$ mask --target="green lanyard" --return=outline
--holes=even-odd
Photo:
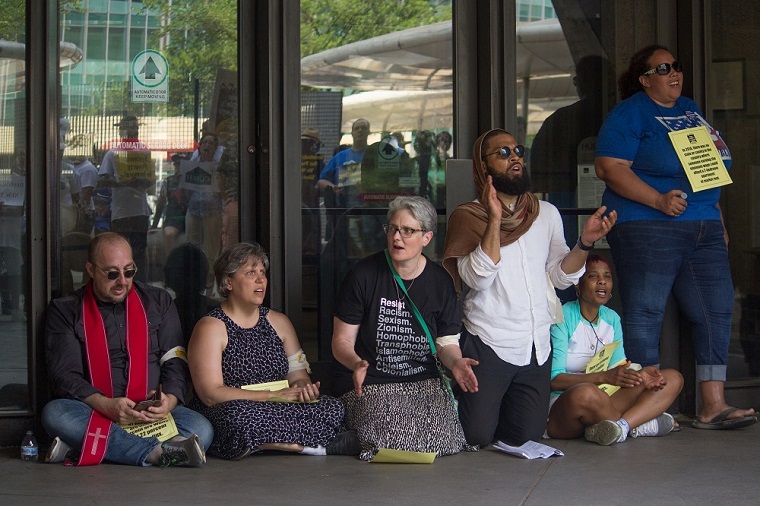
[[[403,281],[393,266],[388,249],[385,249],[384,251],[387,262],[392,273],[397,283],[401,288],[405,295],[412,309],[413,313],[422,327],[425,333],[441,379],[443,386],[456,406],[459,404],[454,396],[450,383],[451,380],[446,376],[437,354],[437,350],[428,327],[421,314],[411,298],[407,290]]]

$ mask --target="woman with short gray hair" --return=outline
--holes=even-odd
[[[390,203],[387,222],[383,227],[386,233],[387,249],[363,259],[350,270],[340,287],[334,319],[332,350],[337,361],[333,389],[345,404],[348,428],[357,431],[362,450],[361,460],[371,460],[381,448],[449,455],[474,448],[467,445],[457,414],[456,403],[447,381],[441,377],[440,363],[446,366],[464,391],[477,391],[477,381],[472,370],[477,361],[462,357],[458,341],[461,322],[458,317],[456,296],[452,279],[443,268],[426,257],[421,251],[432,239],[436,216],[435,208],[422,197],[398,197]]]

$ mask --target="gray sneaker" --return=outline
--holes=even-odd
[[[199,467],[206,462],[205,452],[201,443],[197,435],[193,434],[190,438],[184,439],[176,437],[161,444],[163,452],[159,458],[158,464],[162,467],[175,466]]]
[[[57,436],[50,445],[46,454],[45,461],[47,463],[59,463],[64,461],[67,457],[71,460],[78,460],[75,457],[76,451],[64,442]]]
[[[643,437],[654,437],[663,436],[671,432],[675,426],[675,422],[673,416],[666,412],[659,416],[632,429],[630,434],[632,438]]]
[[[610,420],[605,420],[596,424],[586,427],[584,436],[587,441],[606,446],[611,445],[618,441],[622,435],[623,430],[622,427],[615,422]]]

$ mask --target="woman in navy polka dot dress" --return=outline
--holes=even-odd
[[[191,406],[209,419],[214,427],[215,434],[209,453],[227,459],[238,459],[251,453],[269,449],[323,455],[330,452],[331,445],[340,431],[344,416],[343,406],[337,399],[319,395],[319,382],[312,383],[308,374],[308,365],[291,322],[285,315],[262,306],[266,290],[268,261],[265,252],[258,244],[239,243],[218,257],[214,267],[217,282],[224,299],[221,306],[199,321],[194,329],[189,346],[188,357],[196,395]],[[243,389],[247,385],[272,382],[286,379],[289,386],[272,391]],[[343,444],[340,453],[347,453]]]

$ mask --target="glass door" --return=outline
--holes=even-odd
[[[80,58],[61,70],[59,209],[60,273],[59,294],[80,288],[88,281],[85,268],[88,240],[105,231],[119,232],[129,239],[138,271],[136,279],[167,288],[175,297],[187,340],[195,322],[219,301],[212,266],[222,249],[239,241],[238,77],[237,0],[200,1],[120,0],[61,1],[59,30],[62,44]]]
[[[28,366],[28,339],[27,304],[25,298],[25,291],[28,268],[25,262],[27,237],[26,208],[28,177],[27,148],[27,85],[25,76],[26,60],[26,11],[24,2],[0,0],[4,18],[0,24],[0,350],[0,413],[29,409]]]
[[[399,195],[425,195],[439,210],[439,227],[425,254],[440,262],[445,232],[445,160],[452,156],[453,84],[451,2],[419,0],[409,2],[385,1],[355,3],[324,0],[301,0],[301,177],[303,293],[302,340],[308,354],[325,361],[331,357],[332,313],[338,288],[345,274],[359,259],[385,248],[384,225],[389,201]]]

